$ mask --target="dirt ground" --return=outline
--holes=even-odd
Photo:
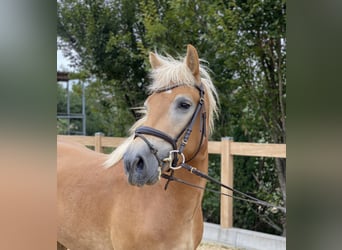
[[[201,243],[199,247],[198,246],[197,250],[238,250],[237,248],[233,248],[225,246],[217,245],[219,244],[207,243]]]
[[[199,247],[198,246],[197,250],[240,250],[236,248],[225,247],[227,246],[222,246],[217,244],[209,243],[201,243]],[[69,250],[68,248],[67,250]]]

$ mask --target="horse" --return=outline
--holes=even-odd
[[[188,44],[185,57],[178,59],[153,52],[149,53],[151,83],[148,87],[149,95],[144,104],[144,114],[132,127],[126,141],[108,155],[93,151],[80,144],[61,139],[57,143],[57,160],[58,220],[57,241],[58,249],[87,250],[168,249],[196,249],[201,242],[203,231],[202,200],[204,191],[162,177],[173,176],[204,188],[207,181],[180,167],[185,163],[205,173],[208,173],[208,138],[213,129],[218,103],[217,92],[208,73],[208,69],[199,58],[196,48]]]

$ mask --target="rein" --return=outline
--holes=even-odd
[[[241,197],[227,194],[216,190],[210,189],[206,189],[211,192],[218,193],[218,194],[230,197],[234,199],[241,200],[252,203],[258,204],[263,206],[270,207],[273,209],[277,210],[278,209],[286,213],[286,208],[272,204],[249,195],[238,190],[221,183],[221,182],[191,166],[185,163],[181,163],[180,166],[185,169],[191,173],[196,175],[218,185],[231,191],[234,193],[238,194],[243,197]],[[196,188],[204,190],[207,188],[198,185],[193,184],[173,176],[173,173],[169,175],[163,173],[162,172],[161,177],[168,180],[165,186],[165,191],[170,181],[174,181]]]

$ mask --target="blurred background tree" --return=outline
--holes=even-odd
[[[160,53],[167,53],[176,57],[185,53],[187,43],[193,44],[198,50],[200,57],[206,60],[205,64],[212,70],[211,75],[219,94],[221,111],[211,139],[218,140],[224,136],[232,136],[236,142],[286,143],[286,2],[282,0],[249,0],[233,1],[215,0],[211,1],[153,0],[130,1],[126,0],[58,0],[57,5],[57,22],[58,48],[64,51],[64,55],[70,59],[83,75],[91,76],[86,89],[87,134],[92,135],[99,130],[109,136],[127,136],[127,130],[139,116],[134,108],[142,105],[146,97],[146,87],[149,83],[148,72],[150,68],[148,61],[148,52],[156,50]],[[284,206],[286,205],[286,159],[235,157],[234,185],[238,189],[265,200]],[[274,213],[267,209],[234,200],[234,226],[254,230],[282,235],[286,235],[286,215],[279,211]],[[219,199],[217,195],[206,192],[203,207],[205,219],[211,222],[219,223]],[[220,157],[210,156],[209,174],[219,179],[220,169]],[[62,97],[60,89],[57,96]]]

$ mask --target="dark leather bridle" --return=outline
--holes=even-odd
[[[160,159],[157,153],[158,151],[155,147],[144,135],[151,135],[162,139],[171,144],[173,149],[170,151],[170,155],[168,159],[170,162],[170,168],[171,172],[170,175],[161,172],[161,177],[167,179],[164,189],[166,190],[170,182],[174,181],[196,188],[204,190],[204,187],[193,184],[174,176],[174,170],[182,168],[200,177],[208,180],[241,196],[240,197],[209,189],[209,191],[241,200],[280,210],[286,213],[286,208],[272,204],[256,198],[224,184],[211,177],[186,163],[197,157],[196,156],[200,150],[205,135],[206,137],[206,113],[204,107],[204,94],[205,94],[202,83],[198,85],[193,86],[198,89],[200,98],[196,108],[191,118],[187,124],[178,135],[177,137],[173,138],[164,132],[154,128],[145,126],[138,127],[135,132],[135,137],[141,138],[148,146],[151,152],[156,158],[161,169],[165,163],[165,159]],[[201,138],[197,149],[193,155],[189,159],[185,160],[183,152],[188,141],[197,117],[201,113],[200,120],[201,118],[200,127]],[[180,86],[184,86],[182,83],[157,90],[156,93],[163,92]],[[178,141],[184,133],[183,139],[178,149],[177,148]],[[178,155],[182,155],[182,161],[178,167]]]
[[[195,158],[200,150],[203,140],[204,136],[206,136],[206,113],[204,107],[204,96],[205,92],[203,88],[203,84],[201,82],[199,85],[195,84],[194,86],[199,92],[200,97],[198,103],[194,112],[191,118],[187,124],[175,138],[173,138],[164,132],[157,129],[151,127],[145,126],[138,127],[135,131],[135,138],[138,137],[142,139],[148,146],[151,152],[156,158],[161,168],[164,164],[165,159],[160,159],[157,153],[158,151],[155,147],[144,135],[149,135],[160,138],[167,142],[172,146],[173,150],[170,151],[169,162],[170,160],[170,168],[173,170],[180,168],[181,166],[177,167],[178,161],[178,155],[182,155],[182,163],[188,162]],[[200,118],[201,120],[200,129],[201,137],[200,142],[197,149],[193,155],[188,159],[186,161],[183,152],[191,134],[192,129],[199,114],[201,114]],[[159,93],[173,89],[182,86],[186,86],[183,84],[178,84],[157,90],[156,93]],[[179,140],[184,133],[183,139],[180,144],[179,148],[177,150],[177,145]]]

